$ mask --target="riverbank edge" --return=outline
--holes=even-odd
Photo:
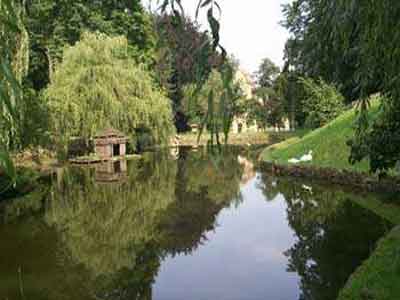
[[[349,186],[365,191],[374,192],[400,192],[400,178],[394,177],[379,179],[365,172],[360,172],[313,166],[301,165],[284,165],[269,161],[259,160],[258,164],[261,171],[269,172],[278,176],[283,176],[298,177],[310,179],[324,180],[334,184]]]
[[[400,286],[399,282],[400,264],[400,227],[398,224],[394,229],[381,239],[377,244],[376,250],[370,256],[350,277],[345,286],[340,293],[337,300],[360,300],[364,299],[373,300],[387,300],[400,299]]]
[[[236,134],[230,133],[228,140],[227,145],[234,146],[259,145],[271,145],[279,143],[291,138],[305,135],[309,130],[299,130],[297,131],[288,131],[274,132],[270,131],[252,132]],[[207,145],[209,138],[209,133],[203,133],[198,142],[198,133],[184,133],[178,135],[178,142],[179,146],[190,147],[204,146]],[[177,146],[177,143],[171,143],[170,146]],[[222,136],[221,136],[223,141],[223,134]]]

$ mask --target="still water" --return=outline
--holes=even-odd
[[[87,169],[69,168],[61,170],[46,187],[49,191],[44,199],[31,199],[23,203],[17,200],[7,203],[1,207],[0,240],[0,300],[60,300],[65,299],[84,300],[88,299],[229,300],[263,300],[334,300],[350,275],[370,254],[376,241],[393,226],[359,205],[365,195],[355,195],[338,189],[290,179],[278,179],[259,172],[254,168],[251,152],[229,148],[221,155],[213,155],[203,149],[192,151],[184,148],[175,153],[147,153],[143,158],[125,163],[107,164]]]

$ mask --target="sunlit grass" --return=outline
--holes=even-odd
[[[373,254],[352,276],[345,287],[341,292],[337,300],[389,300],[400,299],[400,227],[397,227],[380,241],[376,250]]]
[[[348,140],[352,138],[354,134],[354,124],[356,120],[356,113],[355,109],[350,109],[329,124],[306,135],[302,138],[293,138],[267,148],[261,155],[261,159],[265,161],[273,161],[279,164],[288,164],[288,160],[292,158],[298,158],[312,150],[313,152],[313,161],[303,164],[319,167],[341,169],[363,172],[369,170],[369,162],[365,160],[354,165],[349,164],[350,147],[346,144]],[[377,113],[379,104],[378,102],[373,102],[370,111],[371,116]]]

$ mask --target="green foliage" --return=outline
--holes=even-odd
[[[344,98],[333,85],[329,85],[321,79],[319,81],[315,81],[309,78],[301,78],[300,81],[304,87],[306,100],[304,100],[303,109],[304,113],[307,115],[306,122],[306,126],[312,128],[318,128],[323,126],[337,117],[344,111]]]
[[[291,36],[286,45],[286,51],[285,55],[288,64],[298,72],[300,76],[315,78],[320,78],[329,83],[333,83],[338,87],[340,92],[345,95],[347,101],[360,98],[360,90],[354,73],[359,65],[359,55],[360,49],[357,44],[358,40],[359,26],[357,23],[360,19],[358,6],[370,6],[367,3],[361,4],[362,1],[341,1],[323,0],[319,1],[307,0],[296,0],[289,4],[285,5],[283,10],[285,17],[283,24],[290,32]],[[345,28],[341,28],[344,20],[348,21]],[[340,8],[344,5],[350,8],[345,10]],[[377,80],[369,88],[373,89]]]
[[[264,87],[270,88],[272,87],[277,76],[279,75],[280,71],[279,67],[274,64],[269,58],[264,58],[261,64],[257,73],[257,79],[259,86]]]
[[[398,103],[391,98],[388,99],[380,96],[373,100],[380,103],[380,107],[379,112],[375,118],[371,120],[362,120],[365,114],[359,113],[358,126],[367,126],[348,142],[352,149],[350,160],[353,164],[367,157],[370,159],[370,170],[373,172],[380,172],[383,174],[394,168],[399,166],[398,163],[400,160],[400,108]],[[362,125],[359,124],[362,121]]]
[[[267,128],[268,126],[275,127],[275,126],[279,128],[283,126],[282,122],[285,115],[284,108],[284,100],[275,88],[275,86],[270,88],[265,87],[261,87],[257,89],[256,95],[259,101],[253,100],[251,104],[248,108],[248,119],[251,121],[256,120],[258,125],[264,127],[262,128]]]
[[[58,67],[51,84],[45,92],[49,107],[53,132],[59,142],[64,146],[69,137],[79,136],[88,140],[98,131],[110,126],[133,136],[136,129],[145,128],[149,130],[157,143],[165,143],[174,131],[170,104],[163,92],[155,87],[151,76],[142,65],[138,65],[130,56],[127,39],[123,37],[108,37],[103,34],[86,33],[82,36],[82,40],[73,47],[67,48],[64,53],[63,61]]]
[[[200,26],[189,18],[185,16],[181,16],[178,23],[175,15],[165,14],[154,16],[156,29],[158,33],[157,57],[155,67],[157,78],[161,85],[169,91],[169,96],[173,103],[176,125],[179,131],[187,130],[187,119],[191,117],[186,115],[180,108],[184,97],[184,87],[188,85],[195,87],[204,83],[212,69],[218,65],[221,59],[219,54],[212,49],[212,41],[207,32],[201,31]]]
[[[233,69],[229,64],[225,64],[221,71],[214,69],[210,74],[208,79],[202,87],[191,85],[185,87],[185,96],[182,109],[190,118],[190,122],[198,123],[201,127],[201,132],[206,128],[210,133],[211,142],[213,145],[214,139],[219,145],[220,141],[219,134],[222,132],[225,136],[225,140],[227,140],[228,134],[232,121],[237,109],[237,102],[242,97],[242,93],[238,84],[234,82],[233,75]]]
[[[9,180],[8,186],[16,183],[17,175],[8,151],[16,139],[16,131],[18,127],[18,108],[22,95],[20,84],[22,77],[26,72],[28,59],[27,45],[29,41],[27,37],[27,33],[22,23],[25,10],[24,7],[24,2],[18,3],[8,0],[0,0],[0,57],[1,61],[0,74],[0,176],[5,175]]]
[[[29,147],[42,146],[49,146],[50,142],[49,130],[50,126],[48,106],[42,94],[31,88],[27,88],[26,84],[23,88],[23,98],[21,102],[21,107],[19,111],[19,122],[18,135],[20,143],[20,149],[25,149]]]
[[[222,76],[223,85],[225,90],[217,104],[215,100],[214,92],[210,91],[208,98],[208,110],[206,115],[201,124],[199,137],[206,127],[210,132],[210,144],[214,144],[214,139],[219,146],[220,142],[220,134],[223,133],[226,142],[234,115],[234,109],[235,91],[231,86],[234,78],[232,65],[226,61],[227,53],[220,43],[220,23],[219,18],[222,12],[217,0],[199,0],[196,12],[196,19],[202,9],[207,11],[206,15],[208,22],[211,39],[211,48],[212,52],[220,51],[222,60],[217,66]],[[182,18],[184,14],[183,8],[181,4],[181,0],[160,0],[156,2],[161,4],[161,12],[166,13],[167,9],[170,8],[175,20],[175,24],[179,25],[182,24]],[[201,89],[202,85],[206,82],[208,74],[204,73],[197,78],[197,92]],[[209,50],[209,44],[205,43],[200,51],[206,55]]]
[[[198,0],[197,2],[196,17],[197,20],[201,10],[207,10],[206,16],[213,41],[212,46],[215,51],[218,47],[224,54],[226,57],[226,52],[224,48],[220,44],[220,25],[218,13],[221,15],[222,11],[218,1],[214,0]],[[157,0],[157,4],[161,4],[161,10],[164,14],[169,7],[175,17],[178,24],[182,21],[182,16],[184,16],[184,12],[183,7],[180,0]]]
[[[181,108],[184,113],[188,116],[190,122],[200,124],[206,115],[208,111],[208,98],[211,91],[215,94],[213,95],[216,99],[220,99],[222,95],[223,91],[223,86],[221,74],[217,70],[213,70],[210,74],[207,81],[203,86],[200,91],[197,91],[198,88],[196,84],[192,84],[185,86],[183,90],[184,98],[182,102]]]
[[[299,73],[290,69],[287,63],[281,72],[270,59],[266,58],[262,63],[257,74],[258,76],[258,82],[257,97],[262,100],[262,103],[256,104],[254,108],[250,110],[250,117],[258,120],[256,121],[264,127],[268,126],[282,127],[284,118],[288,118],[291,128],[303,127],[305,120],[305,114],[303,110],[304,86],[298,81]]]
[[[80,38],[82,33],[86,31],[98,31],[111,36],[123,36],[127,38],[130,46],[137,49],[135,60],[148,63],[152,62],[155,43],[155,34],[152,29],[151,19],[144,10],[139,0],[114,0],[94,1],[76,0],[72,1],[64,0],[33,0],[28,3],[27,25],[32,42],[31,51],[31,60],[29,78],[36,90],[46,87],[57,65],[61,60],[65,45],[74,45]]]

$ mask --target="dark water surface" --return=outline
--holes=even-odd
[[[146,154],[142,159],[125,163],[106,164],[89,169],[70,168],[59,171],[45,200],[31,200],[22,204],[17,201],[9,203],[1,209],[0,238],[0,299],[44,300],[129,299],[189,300],[265,300],[334,300],[350,275],[370,254],[379,238],[392,227],[389,223],[357,204],[362,197],[333,188],[286,179],[278,179],[255,171],[248,151],[227,148],[221,156],[210,155],[206,150],[190,151],[182,149],[179,153],[160,153]]]

